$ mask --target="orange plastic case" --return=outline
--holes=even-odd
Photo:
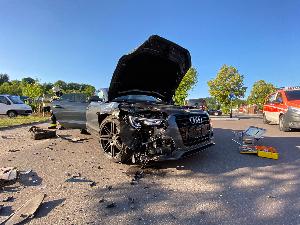
[[[241,149],[240,152],[242,154],[257,154],[257,156],[267,158],[273,159],[277,160],[279,158],[279,154],[274,147],[264,146],[243,146],[239,148]]]

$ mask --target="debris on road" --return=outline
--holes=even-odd
[[[257,155],[260,157],[268,158],[277,160],[279,158],[279,154],[274,147],[266,146],[256,146],[257,151]]]
[[[17,169],[14,167],[3,167],[1,168],[0,169],[0,188],[13,184],[16,182],[18,173],[17,174]]]
[[[10,152],[17,152],[21,150],[16,149],[11,149],[7,151]]]
[[[67,179],[66,178],[65,182],[72,182],[77,183],[75,182],[89,183],[93,183],[94,181],[81,177],[71,177]]]
[[[88,138],[84,138],[76,137],[72,138],[63,136],[62,135],[58,135],[56,136],[62,139],[66,140],[70,142],[77,143],[83,143],[81,142],[89,140]]]
[[[240,152],[242,154],[257,154],[257,156],[265,158],[268,158],[277,160],[279,158],[279,154],[274,147],[266,146],[241,146],[240,149],[241,149]]]
[[[135,199],[131,197],[128,197],[129,205],[131,209],[134,209],[135,205],[134,206],[135,200]]]
[[[112,202],[108,204],[107,203],[106,208],[112,208],[116,207],[116,203]]]
[[[56,131],[54,130],[49,130],[43,129],[39,127],[35,126],[32,126],[29,130],[30,134],[31,132],[31,137],[35,140],[47,139],[51,138],[55,138],[56,136]]]
[[[257,154],[257,156],[265,158],[276,159],[276,161],[279,157],[279,154],[274,147],[267,146],[263,146],[255,145],[257,141],[263,138],[263,135],[266,131],[266,129],[251,126],[246,129],[247,130],[240,132],[234,134],[236,138],[231,140],[240,145],[239,148],[241,154]]]
[[[241,146],[246,145],[255,145],[256,142],[263,138],[263,136],[266,132],[266,129],[250,126],[245,130],[241,132],[234,132],[235,137],[236,138],[231,140],[233,141]]]
[[[10,215],[4,224],[7,225],[11,225],[18,224],[24,221],[29,218],[33,218],[35,213],[38,209],[43,201],[45,197],[45,195],[44,193],[40,193],[36,195],[36,196],[29,200],[15,212]]]
[[[2,202],[9,202],[15,199],[14,198],[13,196],[8,196],[8,197],[1,199],[0,200]]]
[[[267,198],[276,198],[278,197],[274,196],[268,195]]]

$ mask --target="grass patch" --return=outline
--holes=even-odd
[[[28,116],[19,116],[12,118],[6,117],[8,116],[2,117],[0,117],[0,127],[9,127],[15,125],[28,124],[36,122],[44,122],[49,120],[49,118],[48,116],[44,117],[36,115],[32,115]]]

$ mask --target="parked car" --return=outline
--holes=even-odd
[[[151,37],[134,51],[120,58],[112,77],[109,89],[103,89],[98,93],[102,100],[90,103],[85,111],[87,103],[81,104],[74,102],[62,101],[53,105],[53,112],[59,122],[70,127],[85,128],[99,140],[101,150],[115,162],[134,162],[145,163],[151,160],[173,160],[191,152],[203,150],[214,144],[213,139],[213,130],[208,113],[201,110],[173,105],[172,98],[183,77],[190,67],[191,63],[189,51],[170,41],[155,35]],[[86,111],[86,117],[83,116]]]
[[[300,87],[289,87],[278,90],[267,97],[265,103],[263,107],[263,122],[267,124],[268,123],[272,123],[279,124],[279,129],[282,131],[289,131],[294,128],[300,129]]]
[[[204,111],[208,110],[207,109],[207,104],[205,99],[201,98],[197,99],[190,99],[186,101],[186,105],[190,107],[192,107],[203,110]]]
[[[18,115],[30,115],[32,112],[32,108],[21,100],[19,96],[9,95],[0,95],[0,114],[4,115],[8,115],[10,117],[14,117]]]
[[[220,116],[222,115],[222,111],[220,110],[215,110],[211,109],[207,111],[209,112],[208,113],[209,115]]]

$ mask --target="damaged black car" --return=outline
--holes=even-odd
[[[59,100],[53,103],[53,112],[57,119],[63,126],[86,129],[92,134],[99,138],[100,149],[115,162],[128,163],[146,163],[152,160],[167,160],[178,159],[184,155],[204,149],[214,144],[213,139],[213,130],[208,113],[201,110],[173,105],[172,99],[179,84],[191,65],[191,60],[189,51],[174,43],[161,37],[154,35],[131,53],[121,57],[114,72],[109,88],[100,90],[99,95],[102,101],[85,102],[86,110],[80,110],[71,102],[64,103]]]

